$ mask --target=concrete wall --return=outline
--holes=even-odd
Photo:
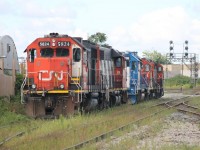
[[[11,97],[9,96],[14,95],[15,91],[14,89],[15,85],[15,81],[14,83],[12,76],[4,75],[5,74],[0,74],[0,96],[4,96]]]
[[[183,65],[183,74],[182,71],[182,65],[180,64],[172,64],[170,65],[163,65],[164,75],[165,78],[169,78],[173,77],[177,75],[182,75],[190,77],[191,73],[190,69],[191,67],[189,63],[187,66],[185,65]],[[199,78],[200,76],[200,70],[198,72]],[[200,64],[199,67],[200,68]]]

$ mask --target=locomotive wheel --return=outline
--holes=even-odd
[[[142,95],[141,91],[138,91],[137,98],[137,102],[141,101]]]
[[[145,95],[144,100],[148,101],[149,99],[149,93],[145,93]]]
[[[122,97],[122,102],[121,100],[122,104],[123,104],[127,103],[128,99],[127,92],[123,92]]]
[[[158,99],[160,96],[160,92],[159,94],[156,90],[155,95],[155,99]]]
[[[153,91],[150,91],[149,97],[149,101],[150,100],[154,98],[153,95]]]

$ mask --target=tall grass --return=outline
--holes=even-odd
[[[24,136],[8,142],[5,146],[11,149],[32,149],[62,149],[70,146],[99,135],[105,132],[110,131],[128,123],[143,117],[157,110],[159,108],[148,109],[144,109],[154,104],[157,100],[153,101],[150,101],[138,104],[139,105],[124,105],[120,107],[117,107],[100,112],[95,112],[91,114],[87,114],[83,116],[79,115],[72,117],[66,118],[62,116],[58,119],[54,120],[41,120],[31,121],[34,125],[34,127],[38,127],[36,130],[28,132]]]
[[[193,88],[193,84],[191,82],[191,78],[187,76],[177,75],[177,76],[167,79],[165,79],[165,88],[170,89],[172,89],[181,88],[181,87],[185,89]],[[197,86],[200,86],[200,79],[198,79],[197,82]]]

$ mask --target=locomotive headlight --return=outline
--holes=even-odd
[[[35,89],[36,87],[36,85],[34,84],[32,84],[32,89]]]
[[[64,84],[61,84],[60,87],[62,89],[64,89]]]

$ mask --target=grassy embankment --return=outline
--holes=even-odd
[[[5,139],[6,137],[11,136],[18,132],[24,131],[26,132],[23,136],[15,138],[1,146],[2,149],[18,149],[22,150],[29,149],[62,149],[78,143],[82,141],[86,140],[103,133],[114,129],[133,121],[148,115],[158,110],[160,108],[155,107],[151,109],[145,109],[161,100],[156,99],[151,101],[140,103],[137,105],[129,105],[129,104],[102,111],[103,112],[96,112],[91,114],[87,114],[83,116],[79,115],[72,117],[65,118],[61,116],[60,119],[52,120],[35,120],[28,118],[23,115],[20,115],[14,112],[14,115],[19,116],[20,123],[18,123],[8,127],[0,129],[1,140]],[[6,121],[4,124],[10,123]],[[6,116],[6,112],[4,115]]]
[[[182,86],[182,89],[189,89],[196,88],[196,87],[193,87],[195,86],[191,84],[191,78],[186,76],[178,75],[172,78],[166,79],[165,80],[164,85],[165,89],[181,89]],[[197,88],[199,87],[200,87],[200,79],[197,80]]]

